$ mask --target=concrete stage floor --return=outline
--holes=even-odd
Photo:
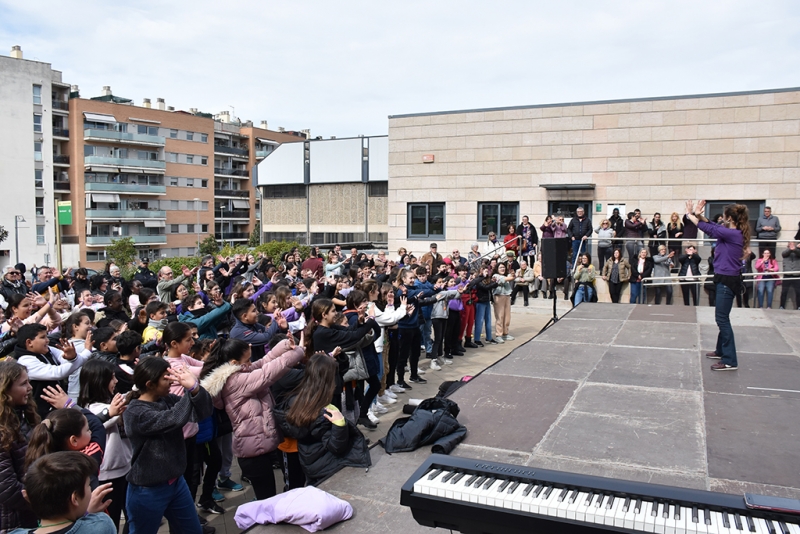
[[[451,397],[461,408],[460,421],[468,427],[468,436],[452,455],[572,472],[739,494],[746,491],[800,499],[800,314],[790,311],[734,308],[731,312],[739,358],[739,371],[712,372],[704,353],[714,348],[717,334],[713,308],[585,303],[572,310],[554,326],[500,360]],[[400,487],[431,452],[429,448],[390,456],[379,447],[372,448],[373,467],[368,471],[346,468],[319,487],[352,503],[356,514],[351,520],[331,528],[332,532],[381,533],[434,531],[416,524],[409,509],[399,506]],[[254,527],[250,532],[302,532],[297,526]]]

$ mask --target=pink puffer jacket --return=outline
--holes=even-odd
[[[232,423],[234,432],[233,451],[237,458],[251,458],[274,451],[282,439],[273,415],[274,400],[269,387],[303,359],[303,347],[290,348],[289,340],[284,340],[258,361],[248,366],[243,366],[227,363],[217,368],[202,380],[202,385],[213,398],[214,404],[218,409],[225,409]]]

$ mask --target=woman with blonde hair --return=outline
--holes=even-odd
[[[680,216],[677,212],[673,212],[670,217],[670,221],[667,225],[667,233],[669,239],[676,239],[683,236],[683,223]],[[668,241],[668,252],[674,252],[673,257],[680,255],[682,245],[681,241]]]
[[[611,226],[609,219],[603,219],[601,222],[599,227],[595,229],[595,233],[598,234],[598,265],[603,266],[607,260],[612,257],[612,238],[616,237],[616,233]]]

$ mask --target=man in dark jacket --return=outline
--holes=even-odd
[[[255,303],[245,298],[235,300],[232,311],[235,318],[235,323],[230,333],[230,338],[245,341],[251,345],[251,361],[255,362],[262,358],[266,352],[265,347],[273,336],[280,331],[286,332],[288,328],[287,320],[279,313],[275,315],[275,319],[266,327],[258,322],[258,313]]]
[[[536,249],[538,246],[539,239],[537,230],[534,226],[530,224],[528,216],[522,216],[522,223],[517,227],[516,232],[522,239],[522,243],[524,243],[520,248],[520,257],[533,257],[533,259],[528,262],[532,265],[535,261],[536,255]]]
[[[135,272],[133,278],[141,282],[143,286],[156,291],[156,289],[158,282],[157,278],[154,272],[149,269],[149,258],[141,258],[139,266]]]
[[[615,232],[615,237],[622,237],[624,233],[624,227],[625,219],[621,217],[620,213],[618,208],[613,208],[612,215],[609,219],[610,224],[610,228]],[[622,241],[618,240],[613,240],[613,248],[622,248]]]
[[[583,252],[591,253],[591,247],[588,238],[591,237],[593,231],[592,222],[585,213],[583,207],[578,207],[576,211],[576,217],[572,218],[568,226],[567,231],[572,243],[572,252],[573,262],[576,260],[579,249]],[[585,242],[582,247],[581,242]]]

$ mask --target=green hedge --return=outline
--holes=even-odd
[[[225,247],[221,250],[220,255],[227,256],[238,254],[256,253],[261,252],[270,257],[277,262],[282,254],[289,251],[295,247],[299,247],[302,256],[306,258],[310,250],[309,246],[302,246],[295,242],[289,242],[273,241],[251,248],[243,245],[235,247]],[[157,273],[160,268],[166,265],[170,266],[177,277],[181,272],[181,267],[184,266],[191,269],[200,264],[200,258],[196,256],[189,257],[179,257],[165,258],[154,261],[150,264],[150,268],[153,272]],[[215,257],[215,264],[218,262]]]

